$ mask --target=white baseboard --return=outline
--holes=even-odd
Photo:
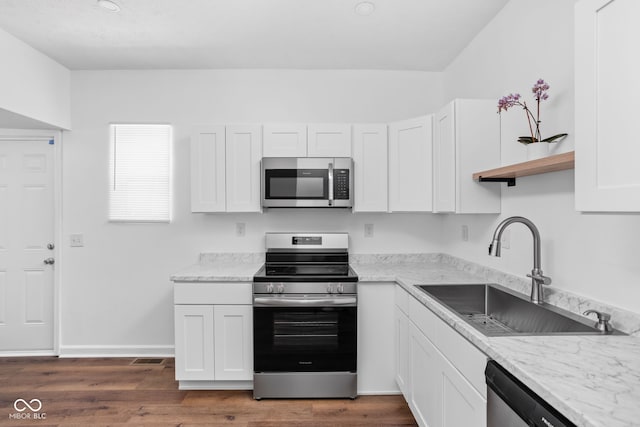
[[[86,358],[109,357],[174,357],[175,350],[173,345],[159,346],[126,346],[104,345],[64,345],[60,347],[59,357],[64,358]]]
[[[34,350],[30,351],[0,351],[0,357],[26,357],[47,356],[56,356],[57,354],[52,350]]]

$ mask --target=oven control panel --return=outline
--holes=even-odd
[[[253,282],[253,294],[282,294],[286,295],[290,294],[295,295],[337,295],[335,294],[353,295],[357,294],[357,282],[286,282],[282,283],[278,282]]]
[[[322,245],[322,237],[320,236],[293,236],[291,242],[292,245]]]

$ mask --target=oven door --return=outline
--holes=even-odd
[[[357,305],[355,296],[335,297],[263,297],[255,296],[253,314],[254,330],[254,372],[355,372],[357,357]]]

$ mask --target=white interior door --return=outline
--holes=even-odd
[[[0,351],[54,351],[53,319],[54,281],[53,247],[54,237],[54,149],[47,137],[40,140],[0,140]]]

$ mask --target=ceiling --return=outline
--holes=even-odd
[[[350,69],[373,69],[442,71],[509,0],[367,0],[375,6],[374,13],[363,17],[354,12],[358,0],[114,0],[122,9],[116,14],[99,7],[96,0],[0,0],[0,27],[72,70],[105,69],[194,69],[239,68]]]

